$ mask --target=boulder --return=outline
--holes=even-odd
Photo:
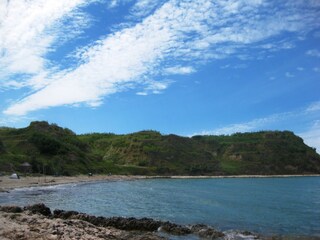
[[[183,226],[168,222],[165,222],[161,227],[162,230],[171,234],[178,235],[186,235],[191,233],[191,230],[188,228],[184,226]]]
[[[198,235],[199,236],[203,238],[213,239],[218,238],[224,237],[225,235],[224,233],[216,230],[206,225],[202,224],[198,224],[191,226],[191,232]]]
[[[19,213],[23,212],[23,209],[21,207],[15,206],[0,206],[0,210],[4,212],[11,213]]]
[[[34,214],[41,214],[45,216],[51,216],[51,212],[50,208],[48,208],[45,204],[41,203],[37,204],[36,204],[24,207],[24,210],[28,210]]]

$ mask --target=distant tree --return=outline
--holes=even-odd
[[[55,139],[49,136],[42,134],[38,133],[34,133],[29,140],[31,142],[38,148],[41,153],[46,154],[53,155],[58,153],[61,147],[61,143]]]
[[[5,151],[5,147],[2,141],[0,139],[0,153],[6,152]]]

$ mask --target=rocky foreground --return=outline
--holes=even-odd
[[[4,206],[0,207],[0,239],[19,239],[23,240],[36,239],[50,240],[59,239],[146,239],[154,240],[161,239],[167,239],[162,235],[165,233],[176,235],[184,235],[195,234],[201,237],[212,239],[220,238],[224,237],[224,233],[215,230],[204,225],[195,225],[187,227],[168,222],[157,221],[152,219],[146,218],[141,219],[116,217],[108,218],[91,216],[87,214],[72,211],[54,210],[53,212],[43,204],[37,204],[22,208],[17,206]]]
[[[198,225],[184,226],[168,222],[159,221],[148,218],[137,219],[133,218],[113,217],[109,218],[92,216],[87,214],[74,211],[55,210],[52,212],[48,207],[43,204],[37,204],[25,207],[11,206],[0,206],[0,240],[43,240],[94,240],[105,239],[124,240],[128,239],[137,240],[151,240],[170,239],[174,236],[180,236],[180,239],[193,239],[197,238],[202,239],[240,240],[244,239],[249,240],[257,239],[274,240],[319,240],[319,237],[286,236],[261,237],[249,232],[224,232],[218,231],[208,226],[199,224]]]

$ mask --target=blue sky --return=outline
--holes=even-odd
[[[184,1],[176,0],[69,0],[2,0],[0,4],[0,126],[25,127],[33,120],[45,120],[71,129],[77,133],[100,132],[128,133],[146,129],[153,129],[165,134],[172,133],[187,136],[198,134],[231,134],[235,132],[266,130],[290,130],[303,137],[306,143],[320,150],[320,1],[314,0],[211,0]]]

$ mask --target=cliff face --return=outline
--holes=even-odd
[[[131,134],[123,135],[92,133],[78,136],[68,129],[64,129],[56,125],[45,122],[32,122],[29,127],[20,129],[0,128],[0,171],[19,170],[19,165],[24,162],[32,163],[33,172],[45,172],[49,174],[61,174],[68,175],[91,172],[99,173],[136,174],[177,175],[207,175],[250,174],[293,174],[320,173],[320,157],[314,149],[305,145],[302,139],[287,131],[268,131],[252,133],[239,133],[229,136],[195,136],[191,138],[174,135],[163,135],[155,131],[143,131]]]

